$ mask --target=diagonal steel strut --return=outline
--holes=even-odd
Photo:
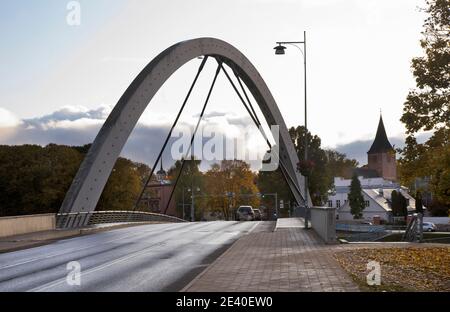
[[[266,141],[266,142],[271,150],[272,146],[270,142],[255,113],[255,117],[252,113],[242,96],[231,78],[228,73],[220,61],[216,59],[219,63],[219,65],[222,69],[227,78],[244,106],[255,124]],[[305,197],[302,194],[293,177],[289,173],[280,156],[277,154],[278,159],[281,166],[282,172],[285,178],[290,180],[296,190],[302,199],[305,201]],[[255,112],[247,95],[246,97],[249,105],[252,109],[253,112]],[[236,75],[236,71],[235,74],[242,88],[244,89],[237,74]],[[246,95],[245,89],[244,94]]]
[[[182,159],[181,162],[181,167],[179,171],[175,182],[173,186],[168,200],[166,204],[166,207],[164,211],[164,214],[166,214],[174,193],[176,187],[178,183],[185,164],[186,160],[189,155],[197,132],[201,121],[205,112],[208,103],[219,74],[222,67],[220,60],[213,80],[206,99],[204,104],[193,134],[192,135],[189,147],[185,155]]]
[[[134,206],[133,211],[137,209],[139,204],[142,199],[145,190],[150,182],[156,168],[169,141],[171,136],[174,129],[177,124],[180,117],[192,92],[195,85],[206,63],[208,56],[205,56],[200,65],[196,75],[192,83],[183,103],[170,130],[160,151],[154,165],[151,170],[151,172],[145,183],[143,188]]]

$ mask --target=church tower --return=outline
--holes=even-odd
[[[159,181],[162,185],[167,178],[167,174],[165,170],[163,169],[162,156],[161,158],[160,169],[156,174],[157,181]]]
[[[379,176],[385,179],[393,181],[397,180],[397,175],[396,160],[395,151],[388,139],[386,133],[383,121],[381,114],[375,139],[371,147],[368,152],[368,168],[371,169],[376,170]]]

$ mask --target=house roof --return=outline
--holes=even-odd
[[[381,207],[385,210],[387,211],[391,211],[391,195],[394,190],[399,191],[409,202],[408,206],[408,210],[415,210],[415,199],[404,190],[400,188],[401,189],[391,188],[383,188],[382,191],[383,191],[383,195],[380,194],[380,190],[376,189],[364,189],[362,190],[366,195],[372,199]]]
[[[368,152],[368,154],[381,153],[388,151],[392,151],[394,149],[393,148],[388,139],[386,133],[382,117],[380,114],[380,118],[376,134],[376,136],[373,143]]]
[[[391,206],[391,197],[392,191],[396,190],[401,192],[404,197],[410,201],[407,208],[409,212],[415,210],[415,201],[413,197],[406,192],[406,190],[397,188],[383,188],[383,195],[380,194],[380,189],[368,188],[362,190],[363,194],[370,198],[382,209],[387,212],[392,211]],[[349,209],[349,201],[346,201],[340,209],[343,210]]]

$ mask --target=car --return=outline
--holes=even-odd
[[[428,232],[432,232],[436,231],[437,228],[435,224],[430,222],[423,222],[423,231]]]
[[[260,210],[258,209],[253,209],[254,215],[254,220],[257,220],[261,221],[262,219],[262,214]]]
[[[255,218],[255,214],[253,209],[252,206],[241,206],[237,209],[236,214],[236,220],[239,221],[253,221]]]

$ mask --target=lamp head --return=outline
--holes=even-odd
[[[280,44],[274,48],[276,56],[277,55],[284,55],[285,53],[285,51],[286,47]]]

